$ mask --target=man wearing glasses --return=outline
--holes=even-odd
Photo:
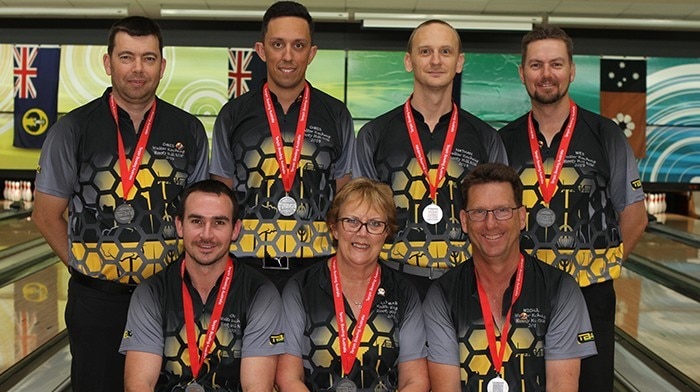
[[[519,246],[520,231],[524,228],[526,215],[522,202],[523,186],[516,172],[507,166],[499,163],[481,164],[466,176],[461,188],[466,208],[460,212],[461,227],[469,236],[472,246],[472,258],[449,271],[431,286],[423,305],[427,334],[429,371],[433,391],[517,391],[538,390],[577,391],[581,359],[596,354],[588,313],[581,291],[571,276],[543,262],[521,253]]]

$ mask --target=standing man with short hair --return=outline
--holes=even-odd
[[[597,356],[583,360],[580,381],[580,391],[613,391],[615,295],[613,280],[619,277],[623,260],[632,252],[647,224],[643,190],[633,152],[620,128],[610,120],[577,106],[569,96],[569,85],[574,81],[576,69],[573,59],[573,41],[564,31],[555,26],[540,25],[525,35],[522,42],[522,62],[518,71],[532,103],[532,110],[500,130],[511,166],[521,175],[525,188],[525,204],[528,214],[522,245],[542,260],[571,274],[581,286],[589,310],[598,352]]]
[[[182,206],[175,219],[178,234],[182,238],[185,250],[180,258],[137,288],[132,299],[120,351],[126,355],[125,383],[127,392],[165,392],[176,391],[199,392],[209,391],[234,392],[242,391],[259,392],[272,392],[278,355],[283,352],[282,305],[279,294],[270,281],[229,254],[230,243],[238,238],[241,222],[236,218],[238,207],[234,194],[230,188],[218,181],[204,180],[186,188],[182,198]]]
[[[358,133],[357,152],[360,175],[386,183],[392,188],[398,211],[399,230],[392,243],[386,244],[382,257],[388,261],[388,265],[405,273],[413,281],[423,299],[432,280],[469,257],[467,236],[462,233],[459,222],[459,212],[463,205],[459,185],[464,176],[478,164],[486,162],[506,162],[506,155],[501,141],[493,128],[468,112],[457,107],[452,98],[453,81],[456,74],[462,71],[464,60],[459,33],[446,22],[439,20],[429,20],[419,25],[410,36],[404,62],[406,71],[414,73],[414,92],[404,104],[366,124]]]
[[[65,115],[50,130],[42,150],[36,178],[36,198],[32,217],[37,227],[61,261],[69,267],[71,274],[65,315],[72,356],[71,385],[74,392],[123,391],[124,357],[118,353],[130,297],[136,285],[177,258],[179,253],[173,218],[183,189],[188,184],[206,177],[208,170],[208,142],[202,123],[193,116],[157,98],[155,94],[166,64],[162,56],[163,41],[159,25],[148,18],[133,16],[117,21],[110,30],[108,50],[103,59],[105,71],[111,78],[112,86],[99,98]],[[68,222],[63,216],[68,206]]]
[[[270,6],[263,18],[261,41],[255,44],[256,53],[266,62],[267,79],[261,89],[249,92],[227,103],[219,113],[214,128],[211,170],[212,178],[220,180],[235,190],[242,209],[242,227],[240,241],[232,246],[233,254],[264,272],[280,290],[295,271],[326,259],[332,253],[332,239],[324,218],[335,192],[350,179],[354,160],[355,136],[351,116],[344,104],[310,85],[305,78],[306,70],[318,50],[313,41],[313,21],[305,7],[293,1],[280,1]]]
[[[428,344],[429,373],[433,392],[455,392],[464,391],[485,392],[504,391],[517,392],[538,391],[577,392],[581,358],[595,355],[596,350],[584,299],[575,281],[567,274],[531,256],[520,253],[520,232],[525,227],[526,212],[522,204],[523,186],[516,172],[505,164],[488,163],[479,166],[466,177],[462,186],[465,206],[460,212],[461,226],[471,239],[473,257],[447,273],[432,285],[423,304]]]

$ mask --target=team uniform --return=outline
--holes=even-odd
[[[229,293],[226,298],[214,345],[205,362],[196,381],[207,390],[234,392],[240,390],[240,366],[242,358],[278,355],[284,351],[282,328],[283,323],[281,301],[278,292],[269,280],[245,264],[234,260],[234,271]],[[181,258],[137,288],[134,293],[120,352],[135,351],[152,353],[164,357],[161,372],[155,392],[184,391],[186,386],[193,380],[186,336],[182,291]],[[222,279],[212,288],[206,303],[202,303],[200,296],[185,272],[185,283],[192,297],[198,341],[202,341],[210,320]]]
[[[487,124],[464,110],[459,109],[458,126],[445,177],[437,191],[437,205],[442,209],[443,217],[437,224],[428,224],[421,216],[423,209],[432,202],[429,191],[430,187],[415,156],[408,132],[402,105],[364,125],[357,135],[357,152],[360,175],[386,183],[392,188],[396,205],[399,230],[392,243],[386,243],[381,257],[394,267],[409,275],[421,277],[413,280],[422,297],[427,289],[430,280],[439,277],[446,269],[458,265],[470,257],[468,239],[461,229],[459,214],[464,205],[460,185],[464,177],[480,163],[491,162],[507,163],[505,151],[496,131]],[[434,180],[448,130],[451,112],[442,116],[432,133],[425,123],[421,114],[412,108],[418,133],[430,170],[431,182]]]
[[[513,305],[508,333],[508,345],[505,351],[501,377],[508,383],[509,391],[545,391],[545,361],[588,357],[597,353],[584,300],[574,280],[562,272],[529,256],[525,256],[522,292]],[[432,362],[460,367],[461,387],[463,391],[473,391],[486,392],[488,382],[496,376],[489,351],[476,281],[474,263],[470,260],[449,271],[432,285],[423,303],[428,343],[428,359]],[[514,278],[504,294],[503,317],[507,315],[514,290]],[[500,342],[500,331],[496,331],[496,339]]]
[[[332,239],[324,218],[335,193],[335,180],[353,172],[355,137],[351,116],[343,103],[319,90],[310,87],[310,106],[299,166],[289,195],[298,203],[293,216],[283,216],[277,209],[278,201],[286,195],[281,178],[264,104],[262,90],[251,91],[227,103],[218,115],[214,128],[211,168],[211,174],[234,180],[234,187],[241,210],[242,229],[238,242],[232,244],[231,249],[236,256],[263,267],[267,276],[281,289],[294,270],[326,258],[332,253]],[[275,96],[271,94],[287,156],[291,155],[292,147],[301,105],[301,96],[293,103],[285,114]]]
[[[425,358],[425,331],[419,296],[412,284],[397,272],[385,266],[381,266],[381,281],[374,300],[352,370],[348,375],[342,374],[341,357],[338,339],[338,325],[334,309],[334,301],[329,269],[326,263],[319,263],[293,276],[285,287],[283,301],[286,321],[285,326],[286,353],[302,358],[304,366],[305,385],[312,391],[333,390],[334,386],[343,376],[347,376],[357,387],[357,391],[396,391],[398,387],[398,363]],[[347,301],[344,301],[349,340],[353,339],[352,332],[357,322]]]
[[[556,190],[548,206],[555,212],[556,221],[550,227],[542,227],[535,218],[544,205],[535,170],[531,151],[529,147],[526,115],[503,128],[500,132],[512,167],[519,173],[524,186],[524,203],[527,209],[527,223],[522,238],[522,246],[542,260],[572,275],[580,285],[587,303],[598,347],[598,356],[582,362],[582,381],[607,379],[611,387],[613,378],[615,294],[612,281],[620,275],[623,250],[618,214],[627,206],[644,199],[636,162],[628,142],[618,126],[611,121],[579,107],[578,116]],[[554,159],[562,139],[562,131],[555,135],[549,147],[533,119],[546,174],[551,173]],[[593,366],[588,374],[588,366]]]
[[[135,285],[162,269],[180,255],[174,221],[181,192],[189,184],[208,177],[208,141],[202,123],[191,115],[157,98],[155,118],[146,149],[132,188],[127,198],[135,213],[130,223],[119,224],[114,210],[125,200],[122,190],[116,127],[110,111],[109,98],[112,91],[109,87],[103,96],[65,115],[50,130],[42,151],[36,178],[36,190],[47,194],[69,200],[68,236],[71,273],[66,318],[73,358],[73,389],[93,391],[108,388],[123,389],[123,357],[117,353],[126,317],[129,300]],[[128,113],[118,109],[119,127],[127,157],[131,158],[143,126],[136,132]]]

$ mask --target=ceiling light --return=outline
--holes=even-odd
[[[537,24],[542,22],[542,17],[526,16],[482,15],[446,15],[424,14],[401,14],[379,13],[355,13],[355,20],[362,20],[364,27],[387,28],[414,28],[424,21],[432,19],[437,19],[442,20],[448,23],[456,29],[475,30],[497,30],[520,31],[528,31],[532,29],[533,24]]]
[[[563,27],[577,27],[618,28],[625,28],[647,30],[654,30],[658,29],[669,30],[700,30],[700,20],[683,20],[661,19],[607,18],[577,17],[549,16],[548,19],[549,23],[555,25]]]
[[[244,20],[261,20],[264,15],[265,11],[223,9],[183,9],[162,7],[160,11],[161,17],[166,18],[200,19],[213,19]],[[348,12],[309,12],[315,21],[347,21],[349,16]]]
[[[0,7],[0,16],[25,17],[45,17],[68,16],[95,17],[123,17],[128,15],[128,11],[126,7],[38,7],[21,6],[23,7]]]

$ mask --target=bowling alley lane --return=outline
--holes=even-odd
[[[671,228],[678,231],[695,235],[700,237],[700,219],[690,217],[683,215],[668,213],[663,214],[659,214],[657,217],[657,221],[658,223]]]
[[[31,220],[29,210],[18,210],[2,209],[0,212],[0,251],[40,237],[42,237]]]
[[[0,373],[2,373],[65,329],[64,314],[69,273],[63,264],[56,260],[56,262],[34,273],[6,285],[0,288],[0,328],[3,332],[0,336]]]
[[[632,253],[641,256],[665,267],[693,278],[700,281],[700,248],[688,245],[665,235],[654,233],[647,231],[642,236],[639,242]]]
[[[700,341],[700,303],[682,295],[634,272],[623,268],[622,275],[615,283],[617,299],[616,325],[643,345],[674,367],[696,382],[700,384],[700,351],[697,346]]]

